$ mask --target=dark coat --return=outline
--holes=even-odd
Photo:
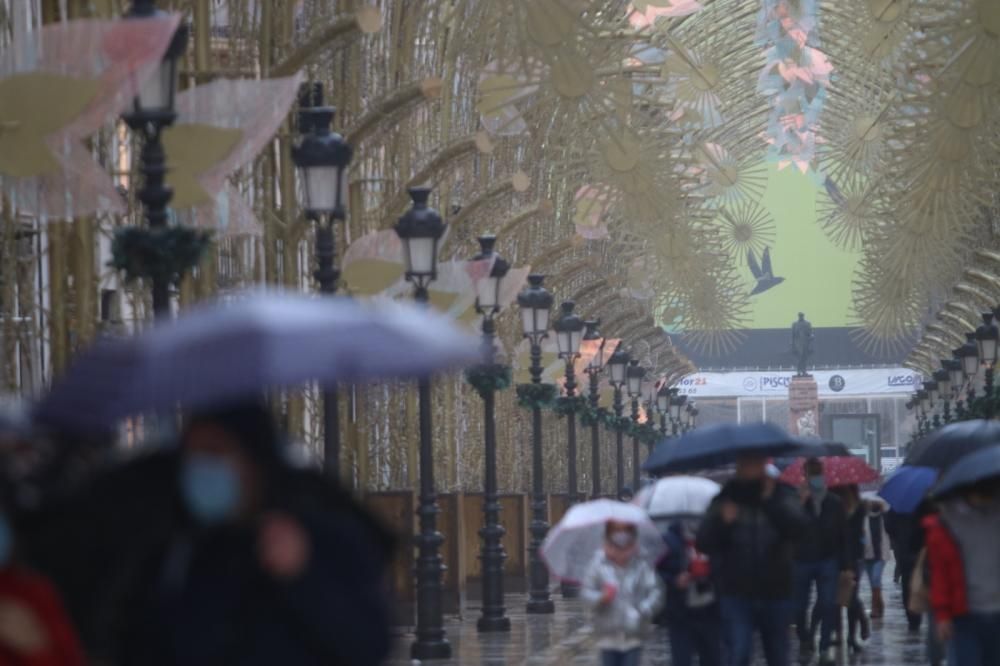
[[[671,523],[663,537],[668,549],[667,554],[658,564],[657,571],[664,583],[666,590],[666,601],[662,613],[662,619],[669,622],[682,618],[691,619],[705,618],[707,619],[716,617],[718,613],[718,604],[714,603],[694,609],[688,607],[686,590],[679,588],[676,583],[677,577],[689,570],[690,564],[687,552],[688,544],[683,532],[683,527],[678,523]],[[712,581],[703,581],[699,584],[713,585]]]
[[[723,595],[766,600],[790,599],[792,588],[792,555],[795,544],[805,526],[805,517],[795,492],[780,484],[767,499],[762,499],[759,494],[747,493],[745,486],[735,479],[725,485],[710,506],[698,532],[696,542],[697,548],[710,556],[719,591]],[[730,525],[722,520],[721,506],[724,501],[736,502],[740,510],[737,519]]]
[[[236,666],[279,663],[291,665],[377,664],[389,649],[389,603],[382,587],[391,542],[387,535],[346,496],[316,473],[288,468],[267,470],[268,498],[265,508],[290,514],[304,527],[310,539],[311,555],[306,571],[293,581],[277,581],[262,570],[257,561],[254,528],[200,530],[194,526],[183,509],[177,488],[179,456],[171,451],[143,457],[108,473],[73,499],[36,516],[30,545],[32,558],[59,585],[90,653],[122,666],[229,664]]]
[[[835,558],[841,570],[852,569],[854,560],[851,556],[846,531],[846,516],[843,501],[831,492],[826,492],[818,515],[811,500],[803,503],[803,510],[807,520],[802,537],[796,549],[795,560],[801,562],[814,562]]]

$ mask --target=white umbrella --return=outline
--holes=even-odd
[[[143,412],[168,409],[177,404],[190,408],[204,408],[261,395],[264,390],[299,385],[313,380],[325,385],[340,382],[361,382],[385,378],[423,376],[450,367],[473,363],[481,358],[478,339],[460,330],[453,322],[427,308],[405,303],[365,303],[345,298],[311,298],[296,293],[254,294],[228,304],[197,307],[181,315],[176,321],[160,323],[136,337],[98,342],[58,381],[38,406],[37,416],[45,423],[72,429],[108,428],[124,417]]]
[[[661,479],[644,490],[637,499],[637,504],[647,511],[653,518],[680,516],[700,516],[704,514],[712,500],[720,491],[720,484],[706,478],[690,476],[675,476]]]
[[[604,547],[606,522],[613,521],[636,525],[638,529],[639,549],[637,556],[654,562],[660,558],[666,549],[663,539],[643,509],[635,505],[604,499],[600,499],[573,506],[550,532],[542,545],[540,553],[553,575],[565,581],[578,582],[582,580],[588,566],[598,551]]]

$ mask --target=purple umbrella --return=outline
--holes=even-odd
[[[229,305],[202,306],[133,338],[102,341],[89,350],[51,389],[38,406],[36,415],[43,423],[72,430],[104,430],[131,415],[183,406],[189,408],[204,408],[258,396],[266,389],[293,386],[312,381],[321,383],[362,382],[393,377],[425,376],[446,368],[475,363],[481,357],[478,339],[461,331],[451,320],[420,306],[386,301],[366,304],[346,298],[310,298],[300,294],[272,293],[242,298]]]

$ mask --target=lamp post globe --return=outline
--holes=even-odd
[[[559,317],[553,324],[553,329],[556,334],[557,347],[560,358],[569,362],[578,357],[584,333],[585,323],[583,319],[574,313],[575,304],[571,301],[566,301],[561,304],[561,313]]]
[[[548,531],[547,504],[544,483],[541,406],[536,402],[532,408],[532,518],[530,527],[529,562],[529,598],[526,612],[533,614],[554,614],[554,604],[550,597],[548,568],[540,556],[541,545]],[[518,295],[517,300],[521,312],[523,336],[529,340],[531,357],[530,373],[532,386],[540,386],[542,382],[541,343],[548,334],[550,311],[554,301],[552,294],[543,286],[544,275],[533,274],[528,277],[528,286]]]
[[[495,252],[496,235],[484,235],[477,238],[481,249],[471,260],[475,262],[493,259],[493,263],[489,274],[480,279],[476,286],[476,312],[491,320],[500,310],[500,298],[502,282],[510,270],[510,264]]]
[[[595,343],[596,349],[588,364],[586,370],[589,380],[589,406],[595,413],[599,406],[599,376],[605,364],[605,341],[598,329],[601,320],[585,320],[585,330],[582,340]],[[601,496],[601,455],[599,423],[596,417],[591,421],[591,477],[592,487],[591,492],[592,500]]]
[[[950,359],[946,359],[942,361],[942,367],[949,373],[949,387],[954,397],[959,391],[964,380],[964,375],[961,361],[954,357]]]
[[[630,360],[630,356],[620,343],[609,359],[608,363],[611,384],[620,387],[625,384],[626,372]]]
[[[303,190],[303,208],[307,217],[312,220],[345,220],[347,211],[348,174],[353,155],[353,149],[339,133],[334,132],[331,128],[335,113],[334,106],[323,106],[323,93],[321,83],[306,84],[300,96],[300,109],[298,113],[298,123],[301,139],[292,149],[292,160],[299,172]]]
[[[626,373],[627,392],[630,398],[637,399],[642,395],[643,384],[646,370],[639,365],[639,360],[634,358],[630,360]]]
[[[503,564],[507,557],[502,541],[505,531],[500,522],[501,507],[498,492],[496,457],[495,390],[489,389],[481,393],[484,405],[484,453],[485,463],[483,508],[485,525],[479,532],[481,540],[482,584],[482,611],[476,627],[481,632],[505,632],[511,630],[504,603]],[[487,372],[496,372],[494,341],[496,330],[494,318],[500,311],[500,292],[503,281],[510,269],[510,264],[495,252],[496,236],[484,235],[478,238],[480,250],[470,261],[492,261],[491,271],[476,284],[476,311],[483,316],[482,327],[484,354],[484,366]]]
[[[175,102],[179,78],[178,65],[187,48],[190,31],[186,22],[182,22],[176,30],[155,72],[142,86],[133,100],[132,107],[124,116],[127,123],[134,129],[145,129],[143,125],[150,124],[155,125],[157,130],[172,124],[176,117]],[[127,20],[166,18],[169,14],[157,8],[155,0],[134,0],[129,11],[123,16]]]
[[[428,205],[431,188],[424,186],[409,188],[408,192],[412,202],[411,207],[397,222],[393,228],[402,242],[405,268],[405,278],[415,286],[415,299],[419,302],[427,302],[428,298],[427,286],[437,278],[438,253],[440,241],[444,234],[446,226],[440,214]]]

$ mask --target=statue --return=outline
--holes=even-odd
[[[817,431],[815,414],[813,410],[810,409],[802,414],[797,421],[797,435],[804,437],[815,437],[818,435]]]
[[[797,371],[796,376],[801,377],[806,377],[810,376],[807,370],[807,364],[808,358],[813,352],[813,336],[811,323],[805,319],[805,315],[801,311],[798,315],[798,320],[792,324],[792,350],[796,357],[796,365]]]

